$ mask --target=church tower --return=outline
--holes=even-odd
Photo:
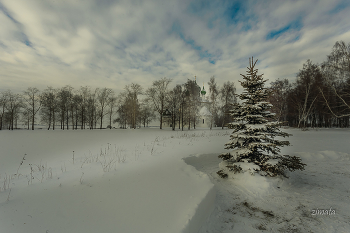
[[[205,101],[206,90],[205,92],[204,86],[204,82],[203,84],[203,88],[201,92],[202,103],[203,102]]]
[[[205,87],[204,89],[204,84],[203,82],[203,87],[201,91],[200,92],[201,97],[200,99],[200,103],[199,120],[199,124],[198,126],[202,128],[206,128],[210,127],[211,122],[213,118],[213,116],[211,112],[209,111],[211,103],[205,98],[206,92]]]

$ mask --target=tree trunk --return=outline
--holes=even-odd
[[[162,129],[163,118],[163,114],[161,112],[160,114],[160,129]]]
[[[100,119],[100,129],[102,129],[103,119],[103,109],[101,110]]]
[[[178,118],[179,116],[179,124],[178,122],[179,126],[179,130],[180,130],[180,126],[181,128],[180,123],[181,118],[179,114]]]
[[[189,121],[188,120],[189,123],[188,130],[190,130],[191,120],[191,112],[189,110],[189,119],[188,117]]]
[[[74,113],[74,110],[73,105],[71,109],[71,114],[72,128],[74,131],[75,127]]]
[[[66,118],[66,122],[67,130],[69,129],[69,112],[67,108]]]
[[[182,132],[184,127],[183,114],[183,104],[182,106],[182,110],[181,115],[182,113],[181,118],[182,130]]]
[[[84,118],[84,108],[82,108],[81,111],[81,129],[84,129],[84,123],[85,125]]]
[[[32,130],[34,130],[34,126],[35,118],[34,109],[33,107],[32,118]],[[29,121],[28,124],[29,126]]]
[[[194,121],[193,120],[194,130],[196,127],[196,117],[195,115],[193,119]]]
[[[164,107],[163,100],[162,100],[160,112],[160,129],[162,129],[163,119],[163,115]]]
[[[48,129],[49,130],[51,126],[51,112],[49,109],[49,116]]]
[[[54,109],[52,113],[53,115],[52,123],[53,127],[53,130],[55,130],[55,114]]]

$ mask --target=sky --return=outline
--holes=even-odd
[[[205,0],[165,0],[116,0],[0,0],[0,92],[10,89],[15,92],[21,92],[32,86],[44,91],[48,86],[59,88],[69,85],[76,89],[86,85],[92,88],[111,88],[117,92],[122,91],[127,84],[138,83],[145,89],[151,86],[153,81],[166,77],[172,79],[171,87],[196,77],[198,84],[203,85],[214,75],[219,86],[228,81],[234,82],[239,92],[241,87],[238,80],[242,80],[241,74],[245,74],[250,58],[258,59],[257,67],[269,83],[278,79],[288,79],[295,82],[297,72],[308,59],[315,63],[320,63],[326,60],[336,41],[344,41],[350,44],[350,0],[304,0],[270,1],[248,0],[244,1],[226,0],[209,1]]]

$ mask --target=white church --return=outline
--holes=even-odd
[[[203,88],[201,91],[200,105],[199,116],[198,114],[199,121],[197,126],[201,128],[206,128],[210,127],[213,117],[212,113],[209,111],[211,102],[205,98],[206,92],[204,88],[204,84],[203,83]]]
[[[195,84],[196,82],[199,91],[198,95],[199,95],[198,101],[199,109],[197,116],[196,124],[195,127],[198,128],[210,128],[213,117],[212,113],[210,112],[210,108],[211,102],[207,99],[206,98],[206,91],[203,83],[203,87],[201,91],[201,89],[198,85],[195,78]],[[171,127],[171,113],[166,109],[164,114],[163,115],[163,126],[166,127]],[[184,125],[188,126],[186,123]]]

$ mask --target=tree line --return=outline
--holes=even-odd
[[[286,122],[289,126],[302,128],[309,127],[349,127],[350,113],[350,43],[346,44],[343,40],[335,43],[331,53],[327,56],[327,60],[319,64],[314,64],[311,60],[307,60],[302,69],[297,73],[295,82],[291,83],[286,79],[272,82],[270,87],[271,93],[269,100],[273,106],[272,111],[276,113],[277,120]]]
[[[42,91],[35,87],[31,87],[19,94],[8,90],[0,93],[0,129],[17,129],[21,123],[28,129],[34,130],[37,124],[45,125],[48,130],[59,128],[63,130],[92,129],[112,128],[112,123],[118,123],[120,128],[136,128],[142,126],[146,127],[152,121],[158,119],[162,130],[165,121],[174,131],[176,127],[183,130],[185,126],[187,129],[195,128],[198,121],[201,88],[197,85],[196,81],[188,79],[186,83],[170,88],[171,79],[165,77],[153,82],[151,87],[145,90],[137,83],[126,85],[123,91],[117,95],[111,88],[93,88],[86,86],[75,89],[69,85],[59,88],[49,87]],[[210,95],[206,99],[211,102],[210,110],[213,114],[213,119],[210,126],[222,126],[229,121],[226,114],[232,107],[231,103],[236,101],[235,93],[236,89],[233,82],[226,82],[221,89],[217,84],[214,75],[209,82]]]

